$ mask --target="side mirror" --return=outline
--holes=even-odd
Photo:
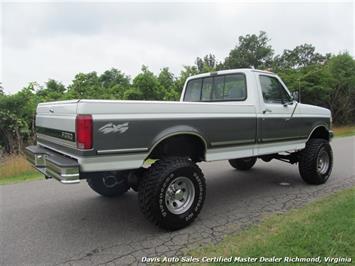
[[[295,99],[298,103],[300,100],[299,96],[300,96],[298,91],[293,91],[291,94],[293,98],[294,101]]]

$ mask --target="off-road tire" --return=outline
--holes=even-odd
[[[307,143],[305,149],[300,152],[299,163],[299,172],[302,178],[306,183],[310,184],[317,185],[325,183],[328,179],[331,173],[333,164],[333,156],[331,147],[328,141],[323,139],[310,139]],[[322,155],[329,158],[328,167],[323,168],[323,171],[320,171],[319,160]]]
[[[124,193],[128,191],[130,187],[128,183],[127,176],[122,174],[118,173],[119,174],[111,175],[111,178],[115,178],[116,180],[111,183],[111,184],[107,182],[111,179],[107,179],[107,176],[103,176],[91,177],[87,179],[87,184],[88,182],[89,187],[97,193],[105,197],[115,197],[123,195]],[[104,177],[108,181],[104,182]]]
[[[206,183],[202,172],[198,166],[187,158],[175,157],[173,158],[167,158],[156,161],[145,173],[138,187],[138,196],[140,208],[146,218],[154,224],[162,228],[169,230],[176,230],[187,226],[197,217],[201,210],[205,199],[206,191]],[[182,213],[178,214],[175,214],[170,211],[166,202],[168,190],[173,182],[182,177],[188,179],[187,182],[190,182],[194,189],[194,196],[190,199],[191,206]]]
[[[257,158],[255,157],[246,157],[248,158],[235,159],[229,160],[230,165],[236,169],[241,171],[245,171],[249,170],[255,165]]]

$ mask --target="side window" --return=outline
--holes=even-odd
[[[211,77],[207,78],[205,78],[203,79],[202,92],[201,97],[201,101],[210,101],[211,99],[212,90],[213,84],[213,78]]]
[[[236,74],[234,75],[229,75],[225,76],[224,98],[224,100],[244,100],[246,97],[246,86],[245,79],[244,75]]]
[[[200,101],[201,92],[202,80],[203,79],[192,79],[194,80],[190,80],[187,85],[185,95],[183,100],[189,102]]]
[[[214,86],[213,95],[212,99],[215,100],[223,100],[224,96],[224,84],[225,76],[216,76],[214,80]]]
[[[261,75],[260,74],[259,78],[262,91],[263,97],[265,103],[283,103],[291,100],[290,96],[288,94],[282,85],[278,80],[277,78],[269,76]]]

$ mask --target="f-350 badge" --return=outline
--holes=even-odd
[[[122,124],[114,125],[112,122],[105,125],[100,128],[99,127],[99,132],[100,132],[104,134],[115,133],[119,132],[121,134],[127,131],[129,127],[128,126],[128,122]]]

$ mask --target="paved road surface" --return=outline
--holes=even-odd
[[[138,209],[136,193],[130,192],[120,198],[106,199],[97,195],[83,182],[78,185],[63,185],[53,180],[43,180],[14,185],[0,186],[0,265],[40,264],[95,265],[103,264],[120,265],[140,262],[142,256],[165,255],[169,256],[181,254],[186,249],[206,243],[214,243],[220,241],[224,235],[234,232],[260,220],[264,215],[273,212],[282,212],[292,208],[301,206],[314,199],[337,190],[355,185],[355,161],[354,157],[355,137],[349,137],[333,140],[333,146],[335,157],[335,167],[328,183],[321,186],[311,186],[304,184],[299,177],[297,167],[277,161],[266,163],[259,161],[251,171],[240,173],[230,167],[227,162],[203,163],[202,168],[207,180],[207,196],[203,210],[197,220],[188,228],[172,233],[161,230],[148,223]],[[288,182],[289,186],[279,185]]]

